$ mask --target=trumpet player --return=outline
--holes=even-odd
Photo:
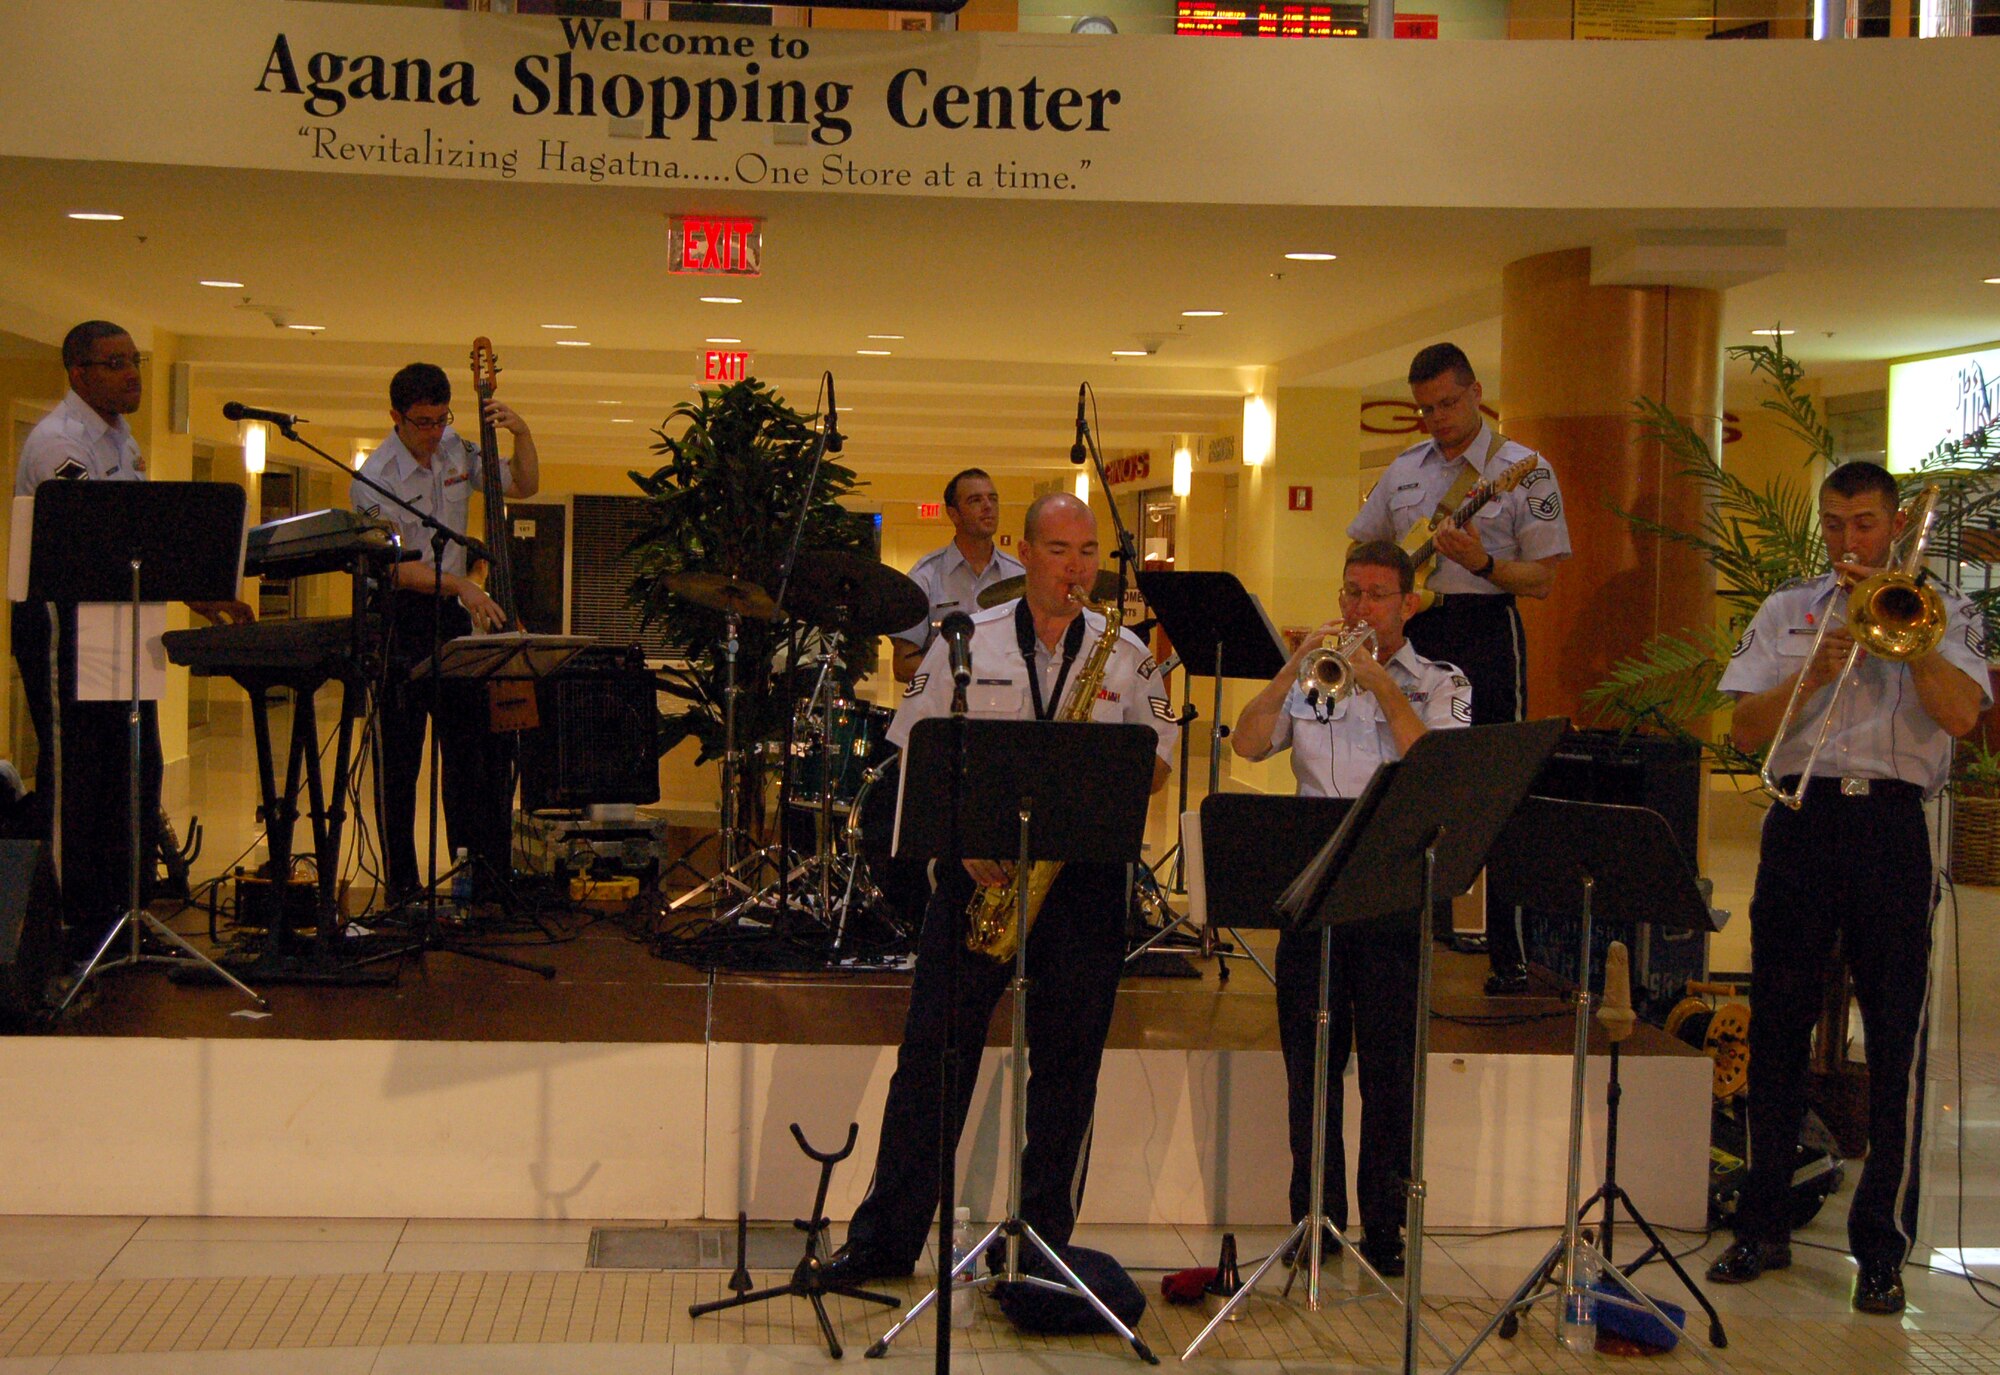
[[[962,866],[934,865],[934,887],[923,923],[903,1038],[884,1109],[873,1180],[849,1227],[847,1242],[823,1270],[824,1283],[834,1287],[911,1273],[926,1243],[937,1200],[941,1097],[954,1144],[970,1107],[981,1047],[1012,967],[963,950],[967,906],[975,886],[1006,883],[1008,866],[969,858]],[[1124,954],[1123,865],[1073,862],[1062,868],[1027,939],[1026,956],[1034,991],[1026,1006],[1031,1065],[1026,1091],[1027,1136],[1021,1188],[1021,1216],[1054,1248],[1069,1242],[1080,1202],[1098,1074]],[[1025,513],[1021,553],[1026,578],[1024,595],[973,616],[967,714],[984,719],[1055,719],[1109,624],[1079,598],[1094,585],[1100,559],[1096,521],[1088,506],[1065,492],[1038,498]],[[1157,792],[1167,779],[1180,728],[1155,663],[1131,630],[1119,630],[1086,719],[1149,725],[1157,735],[1151,786]],[[905,748],[918,720],[948,715],[953,691],[948,642],[934,639],[906,688],[888,738]],[[940,1065],[948,1018],[955,1020],[962,1054],[957,1084],[942,1095]]]
[[[1246,759],[1259,760],[1289,748],[1299,796],[1354,798],[1384,762],[1400,758],[1426,731],[1471,724],[1472,687],[1454,665],[1421,658],[1403,635],[1404,622],[1417,608],[1410,557],[1396,544],[1379,540],[1357,544],[1347,553],[1340,594],[1340,617],[1310,634],[1285,667],[1241,712],[1231,738],[1232,749]],[[1344,1232],[1348,1217],[1343,1122],[1343,1078],[1351,1041],[1357,1051],[1362,1115],[1357,1177],[1364,1257],[1384,1277],[1404,1273],[1404,1181],[1411,1148],[1411,1089],[1419,924],[1411,914],[1339,927],[1334,933],[1323,1200],[1328,1218]],[[1318,983],[1318,933],[1289,928],[1280,935],[1276,953],[1278,1022],[1288,1084],[1291,1216],[1295,1223],[1307,1213],[1310,1195],[1314,1044]],[[1344,669],[1316,654],[1335,635],[1345,650]]]
[[[1750,912],[1752,951],[1749,1093],[1750,1166],[1735,1218],[1736,1239],[1706,1272],[1714,1283],[1743,1283],[1790,1264],[1791,1171],[1804,1113],[1811,1033],[1823,1003],[1830,954],[1837,938],[1854,982],[1866,1037],[1869,1076],[1868,1153],[1849,1211],[1849,1240],[1858,1269],[1851,1304],[1859,1312],[1893,1315],[1906,1305],[1900,1270],[1913,1244],[1917,1215],[1934,878],[1923,803],[1946,782],[1954,737],[1968,735],[1991,702],[1982,619],[1967,599],[1944,590],[1942,634],[1933,647],[1893,661],[1863,650],[1845,684],[1834,687],[1856,641],[1847,628],[1846,589],[1884,568],[1905,522],[1893,476],[1876,464],[1852,461],[1835,469],[1818,492],[1820,527],[1833,571],[1783,587],[1765,601],[1738,642],[1718,686],[1736,699],[1731,734],[1739,749],[1772,751],[1771,775],[1793,793],[1823,721],[1827,739],[1796,806],[1774,805],[1766,815]],[[1783,722],[1795,687],[1800,688],[1796,726]]]

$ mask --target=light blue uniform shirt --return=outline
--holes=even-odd
[[[955,541],[917,561],[908,575],[923,590],[930,607],[923,619],[892,637],[916,646],[920,650],[928,649],[943,618],[955,610],[971,615],[979,614],[978,593],[992,585],[1024,574],[1024,566],[997,546],[983,571],[975,575]]]
[[[417,462],[393,430],[359,470],[454,531],[477,534],[468,530],[469,501],[483,481],[483,460],[478,445],[446,427],[428,469]],[[430,566],[430,532],[407,512],[381,499],[378,494],[358,481],[351,486],[351,504],[357,512],[386,520],[394,526],[404,548],[420,551],[425,566]],[[443,552],[443,572],[448,575],[465,575],[467,564],[464,547],[450,543]],[[503,490],[512,484],[510,463],[500,460],[500,479]]]
[[[54,479],[113,481],[145,481],[144,460],[124,415],[109,424],[73,390],[68,391],[59,404],[35,426],[22,444],[17,465],[15,495],[31,495],[43,481]]]
[[[1400,758],[1391,727],[1373,693],[1358,691],[1334,706],[1324,719],[1295,683],[1281,705],[1269,748],[1257,758],[1267,758],[1289,747],[1299,796],[1347,798],[1357,797],[1383,763]],[[1452,664],[1422,658],[1406,640],[1384,666],[1428,729],[1461,727],[1471,724],[1471,689],[1468,679]]]
[[[1400,542],[1412,527],[1432,514],[1462,470],[1462,464],[1473,465],[1481,480],[1492,479],[1535,451],[1506,439],[1486,458],[1493,437],[1489,426],[1483,425],[1461,459],[1446,459],[1434,440],[1428,438],[1393,458],[1346,532],[1351,539]],[[1489,500],[1470,520],[1470,529],[1497,561],[1531,561],[1568,556],[1572,550],[1558,483],[1546,460],[1541,460],[1518,486]],[[1505,590],[1439,555],[1429,586],[1445,594],[1497,594]]]
[[[1944,785],[1949,769],[1954,739],[1925,712],[1907,666],[1863,653],[1844,693],[1814,771],[1816,777],[1901,780],[1919,785],[1929,797]],[[1836,596],[1837,576],[1830,572],[1780,589],[1764,602],[1738,641],[1718,688],[1739,698],[1776,687],[1803,670],[1821,624],[1831,610],[1837,626],[1846,620],[1845,595]],[[1934,583],[1944,595],[1948,623],[1937,652],[1979,684],[1982,708],[1992,706],[1983,621],[1968,598]],[[1801,704],[1786,739],[1775,747],[1773,777],[1784,778],[1800,774],[1835,685],[1830,683]]]

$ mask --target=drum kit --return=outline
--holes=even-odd
[[[823,938],[834,961],[852,958],[860,925],[907,935],[916,914],[900,913],[885,897],[878,876],[887,872],[886,848],[863,818],[877,816],[897,759],[885,741],[893,711],[850,697],[845,655],[872,637],[905,630],[928,614],[929,602],[915,582],[869,557],[838,551],[801,552],[782,607],[757,584],[721,574],[683,572],[667,579],[671,592],[724,615],[723,655],[725,673],[720,866],[715,877],[669,903],[669,911],[710,908],[718,925],[766,926],[809,944]],[[810,681],[797,698],[783,739],[746,744],[739,739],[737,663],[741,625],[744,620],[785,621],[810,632],[810,648],[793,654],[788,682]],[[738,812],[741,772],[751,756],[777,767],[781,815],[779,843],[763,844]],[[809,830],[811,840],[792,855],[788,838]]]

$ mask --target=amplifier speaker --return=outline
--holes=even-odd
[[[43,991],[47,981],[60,968],[61,936],[56,884],[43,842],[32,840],[0,840],[0,1028],[21,1029],[33,1024],[45,1007]]]
[[[521,735],[521,791],[524,811],[583,808],[594,804],[655,802],[659,799],[657,690],[651,673],[622,659],[612,663],[593,658],[575,670],[568,669],[537,684],[542,728]]]

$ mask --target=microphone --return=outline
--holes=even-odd
[[[271,424],[281,429],[287,429],[304,421],[302,417],[272,410],[248,406],[232,401],[223,406],[223,416],[230,421],[259,421]]]
[[[833,374],[829,371],[826,375],[826,410],[823,428],[826,451],[833,454],[840,454],[844,447],[844,437],[839,432],[837,426],[837,409]]]
[[[1079,385],[1077,409],[1075,424],[1075,437],[1070,452],[1070,459],[1073,464],[1080,465],[1086,461],[1087,454],[1086,441],[1085,395],[1088,382]]]
[[[973,629],[972,617],[962,611],[954,611],[946,616],[940,624],[939,633],[947,642],[950,669],[956,688],[963,689],[970,685],[972,675],[970,642]]]
[[[1621,1042],[1632,1034],[1635,1018],[1631,1003],[1628,949],[1622,941],[1612,941],[1606,952],[1603,998],[1596,1014],[1612,1042]]]

